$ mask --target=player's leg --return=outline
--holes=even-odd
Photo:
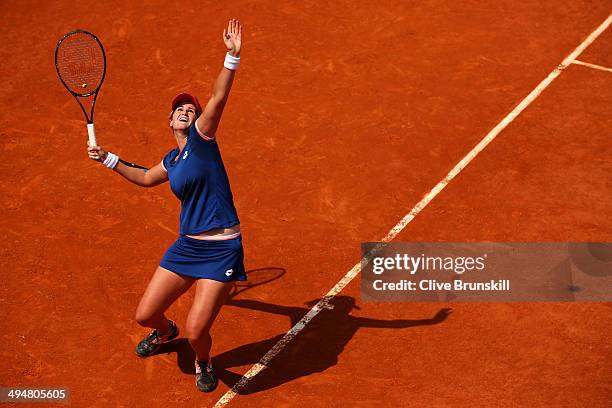
[[[140,356],[145,356],[153,354],[163,342],[169,341],[178,336],[178,327],[165,316],[165,312],[173,302],[190,288],[195,279],[190,277],[179,275],[160,266],[155,272],[143,296],[137,309],[135,319],[142,326],[156,329],[141,341],[136,349],[136,353]]]
[[[190,288],[195,279],[190,277],[180,275],[159,266],[155,272],[142,298],[136,311],[135,320],[142,326],[157,329],[161,332],[167,331],[168,326],[168,319],[163,315],[173,302]]]
[[[210,334],[210,330],[214,321],[232,288],[235,282],[222,282],[206,279],[199,279],[196,284],[196,295],[188,316],[186,326],[187,337],[196,354],[196,384],[201,391],[213,391],[217,384],[217,380],[212,371],[212,367],[210,363],[210,353],[212,342]]]

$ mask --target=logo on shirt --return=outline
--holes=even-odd
[[[225,275],[229,277],[230,276],[232,275],[234,271],[232,270],[234,269],[230,269],[226,271],[225,274]]]
[[[184,152],[183,159],[184,161],[187,157],[189,152],[187,150]]]

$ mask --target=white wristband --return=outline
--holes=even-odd
[[[113,169],[115,168],[119,160],[118,156],[110,152],[108,152],[106,158],[103,163],[107,168]]]
[[[225,57],[224,66],[226,68],[233,71],[237,70],[238,67],[240,63],[240,57],[235,57],[227,53]]]

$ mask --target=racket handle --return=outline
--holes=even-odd
[[[90,146],[96,146],[97,144],[94,125],[93,123],[88,123],[87,126],[88,134],[89,138],[89,142]]]

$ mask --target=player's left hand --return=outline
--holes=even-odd
[[[227,50],[229,54],[235,57],[239,57],[241,48],[241,41],[242,27],[238,20],[233,19],[228,22],[228,28],[223,30],[223,40],[226,46]]]

